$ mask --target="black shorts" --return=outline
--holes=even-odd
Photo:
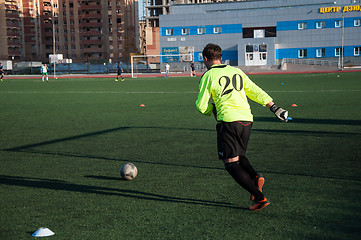
[[[253,122],[245,121],[236,121],[234,122],[222,122],[218,123],[216,127],[217,133],[217,143],[218,153],[219,159],[226,159],[235,157],[240,156],[244,156],[246,152],[247,146],[249,139]]]

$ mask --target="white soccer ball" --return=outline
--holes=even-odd
[[[138,170],[136,166],[134,164],[130,163],[126,163],[121,167],[120,172],[122,179],[128,180],[130,181],[134,179],[137,175],[138,174]]]

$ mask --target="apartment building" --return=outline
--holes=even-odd
[[[129,55],[134,52],[138,52],[139,45],[138,16],[138,0],[132,0],[13,0],[0,0],[0,39],[3,47],[0,51],[0,59],[49,62],[49,54],[62,54],[64,59],[72,59],[72,62],[106,62],[129,61]]]
[[[0,49],[0,59],[9,60],[14,60],[21,59],[22,55],[22,45],[23,41],[22,36],[22,30],[21,7],[21,3],[17,0],[0,0],[0,43],[2,46]]]

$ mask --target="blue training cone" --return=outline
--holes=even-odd
[[[47,228],[41,227],[43,228],[40,228],[35,232],[31,235],[34,237],[44,237],[51,236],[55,234],[54,232]]]

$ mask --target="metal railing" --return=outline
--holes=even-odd
[[[281,64],[281,65],[285,63],[299,64],[310,65],[327,66],[335,66],[339,67],[339,63],[338,61],[326,60],[314,59],[310,59],[288,58],[283,58]]]

